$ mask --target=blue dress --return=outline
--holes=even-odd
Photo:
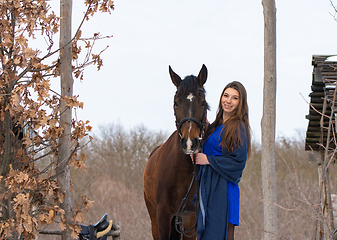
[[[231,152],[221,146],[223,124],[216,128],[214,132],[210,135],[204,144],[204,152],[207,156],[210,165],[201,165],[199,173],[200,185],[200,210],[198,216],[198,221],[197,232],[199,240],[220,240],[227,239],[227,230],[228,222],[239,226],[239,203],[240,193],[238,183],[241,179],[243,169],[244,169],[247,157],[247,138],[246,129],[242,123],[240,133],[242,140],[241,144]]]

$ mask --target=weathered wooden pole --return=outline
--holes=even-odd
[[[65,198],[61,206],[65,211],[65,219],[67,224],[72,223],[71,219],[73,215],[70,191],[70,167],[71,137],[71,129],[72,109],[66,106],[65,102],[62,98],[65,97],[72,97],[73,95],[72,61],[71,29],[72,27],[72,0],[60,0],[60,66],[61,88],[61,94],[62,96],[60,103],[61,114],[60,117],[60,125],[63,129],[63,132],[59,140],[60,144],[58,154],[58,162],[57,173],[59,174],[57,178],[61,189],[59,189],[65,193]],[[68,227],[61,235],[61,240],[72,240],[71,231]]]
[[[333,126],[333,120],[335,112],[335,105],[337,90],[335,87],[334,91],[329,121],[329,125],[326,137],[326,143],[325,150],[320,150],[322,162],[318,166],[319,181],[320,191],[320,197],[321,211],[323,219],[321,226],[320,238],[318,239],[330,240],[334,229],[333,214],[332,209],[331,196],[329,176],[330,155],[329,150],[332,136]],[[324,99],[322,114],[320,122],[321,132],[321,142],[324,143],[324,119],[326,114],[326,110],[328,103],[327,99]]]
[[[276,183],[275,164],[275,138],[276,116],[276,11],[275,0],[262,0],[264,19],[264,78],[263,101],[263,114],[261,122],[262,150],[261,168],[262,170],[262,181],[264,205],[264,240],[273,240],[278,239],[277,216],[277,205],[276,207],[277,199]]]

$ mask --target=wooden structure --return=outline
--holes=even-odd
[[[313,55],[312,60],[313,69],[312,78],[312,83],[311,87],[309,113],[306,117],[309,120],[306,134],[305,149],[309,154],[309,161],[314,162],[318,164],[319,183],[321,195],[320,201],[321,207],[317,215],[323,218],[318,218],[315,230],[316,231],[316,235],[315,239],[331,239],[331,236],[334,231],[334,227],[332,209],[328,167],[331,162],[334,161],[335,157],[333,153],[337,147],[334,137],[336,132],[336,125],[335,118],[337,110],[336,100],[337,64],[337,57],[330,55]]]
[[[328,128],[329,118],[331,114],[331,110],[334,104],[333,103],[334,94],[337,78],[337,61],[328,61],[331,56],[314,55],[312,61],[313,69],[311,90],[313,91],[309,94],[310,98],[310,106],[309,113],[306,117],[309,121],[306,135],[305,150],[309,150],[318,151],[322,150],[322,144],[325,148],[328,132]],[[316,161],[318,160],[310,159]],[[334,146],[330,146],[334,148]],[[334,113],[333,116],[334,119]]]

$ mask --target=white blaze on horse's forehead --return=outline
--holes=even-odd
[[[194,97],[194,96],[191,92],[187,97],[187,99],[191,101],[192,103],[192,101]]]
[[[193,144],[191,139],[190,136],[192,128],[192,124],[190,120],[189,122],[188,137],[186,144],[186,149],[188,152],[192,150],[192,146]],[[194,97],[194,96],[191,92],[187,97],[187,98],[191,103],[192,101]],[[189,111],[189,117],[191,117],[192,113],[190,108]]]

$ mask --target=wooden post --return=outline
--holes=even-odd
[[[276,185],[275,162],[275,138],[276,116],[276,11],[275,0],[262,0],[264,19],[264,78],[263,101],[263,114],[261,122],[262,142],[262,157],[261,161],[262,179],[264,206],[264,240],[274,240],[278,239],[277,220],[277,205],[276,207],[277,200]]]
[[[320,193],[320,205],[323,223],[322,221],[320,225],[319,239],[324,240],[330,240],[334,229],[333,215],[332,211],[331,196],[329,176],[329,150],[330,134],[333,130],[332,126],[333,122],[332,119],[334,116],[334,106],[333,104],[330,117],[329,122],[328,132],[326,138],[326,142],[325,151],[321,150],[321,161],[318,166],[318,170]],[[321,143],[324,143],[324,120],[326,113],[326,109],[328,104],[327,99],[324,99],[321,120],[320,118],[321,136]],[[336,95],[336,88],[333,94]],[[333,103],[335,100],[335,96],[334,98]]]
[[[57,173],[59,174],[57,179],[60,185],[60,190],[65,193],[65,198],[61,206],[65,211],[65,220],[67,224],[71,224],[72,220],[71,219],[73,215],[70,190],[70,167],[71,135],[71,129],[72,109],[66,106],[65,101],[61,99],[60,104],[61,113],[60,118],[60,125],[63,129],[63,132],[59,140],[60,142],[60,146],[58,152],[58,162]],[[72,14],[72,0],[60,0],[60,65],[61,87],[61,93],[62,97],[72,97],[73,95],[72,61],[71,28]],[[61,235],[61,240],[72,240],[71,231],[68,227]]]
[[[324,169],[322,164],[318,165],[318,170],[319,180],[321,188],[322,193],[321,206],[321,212],[323,219],[324,222],[321,222],[320,227],[320,238],[318,239],[325,240],[330,240],[330,233],[334,232],[333,225],[333,218],[332,211],[331,196],[329,180],[329,172],[327,168],[325,175],[324,173],[325,177],[323,180],[323,173]]]

